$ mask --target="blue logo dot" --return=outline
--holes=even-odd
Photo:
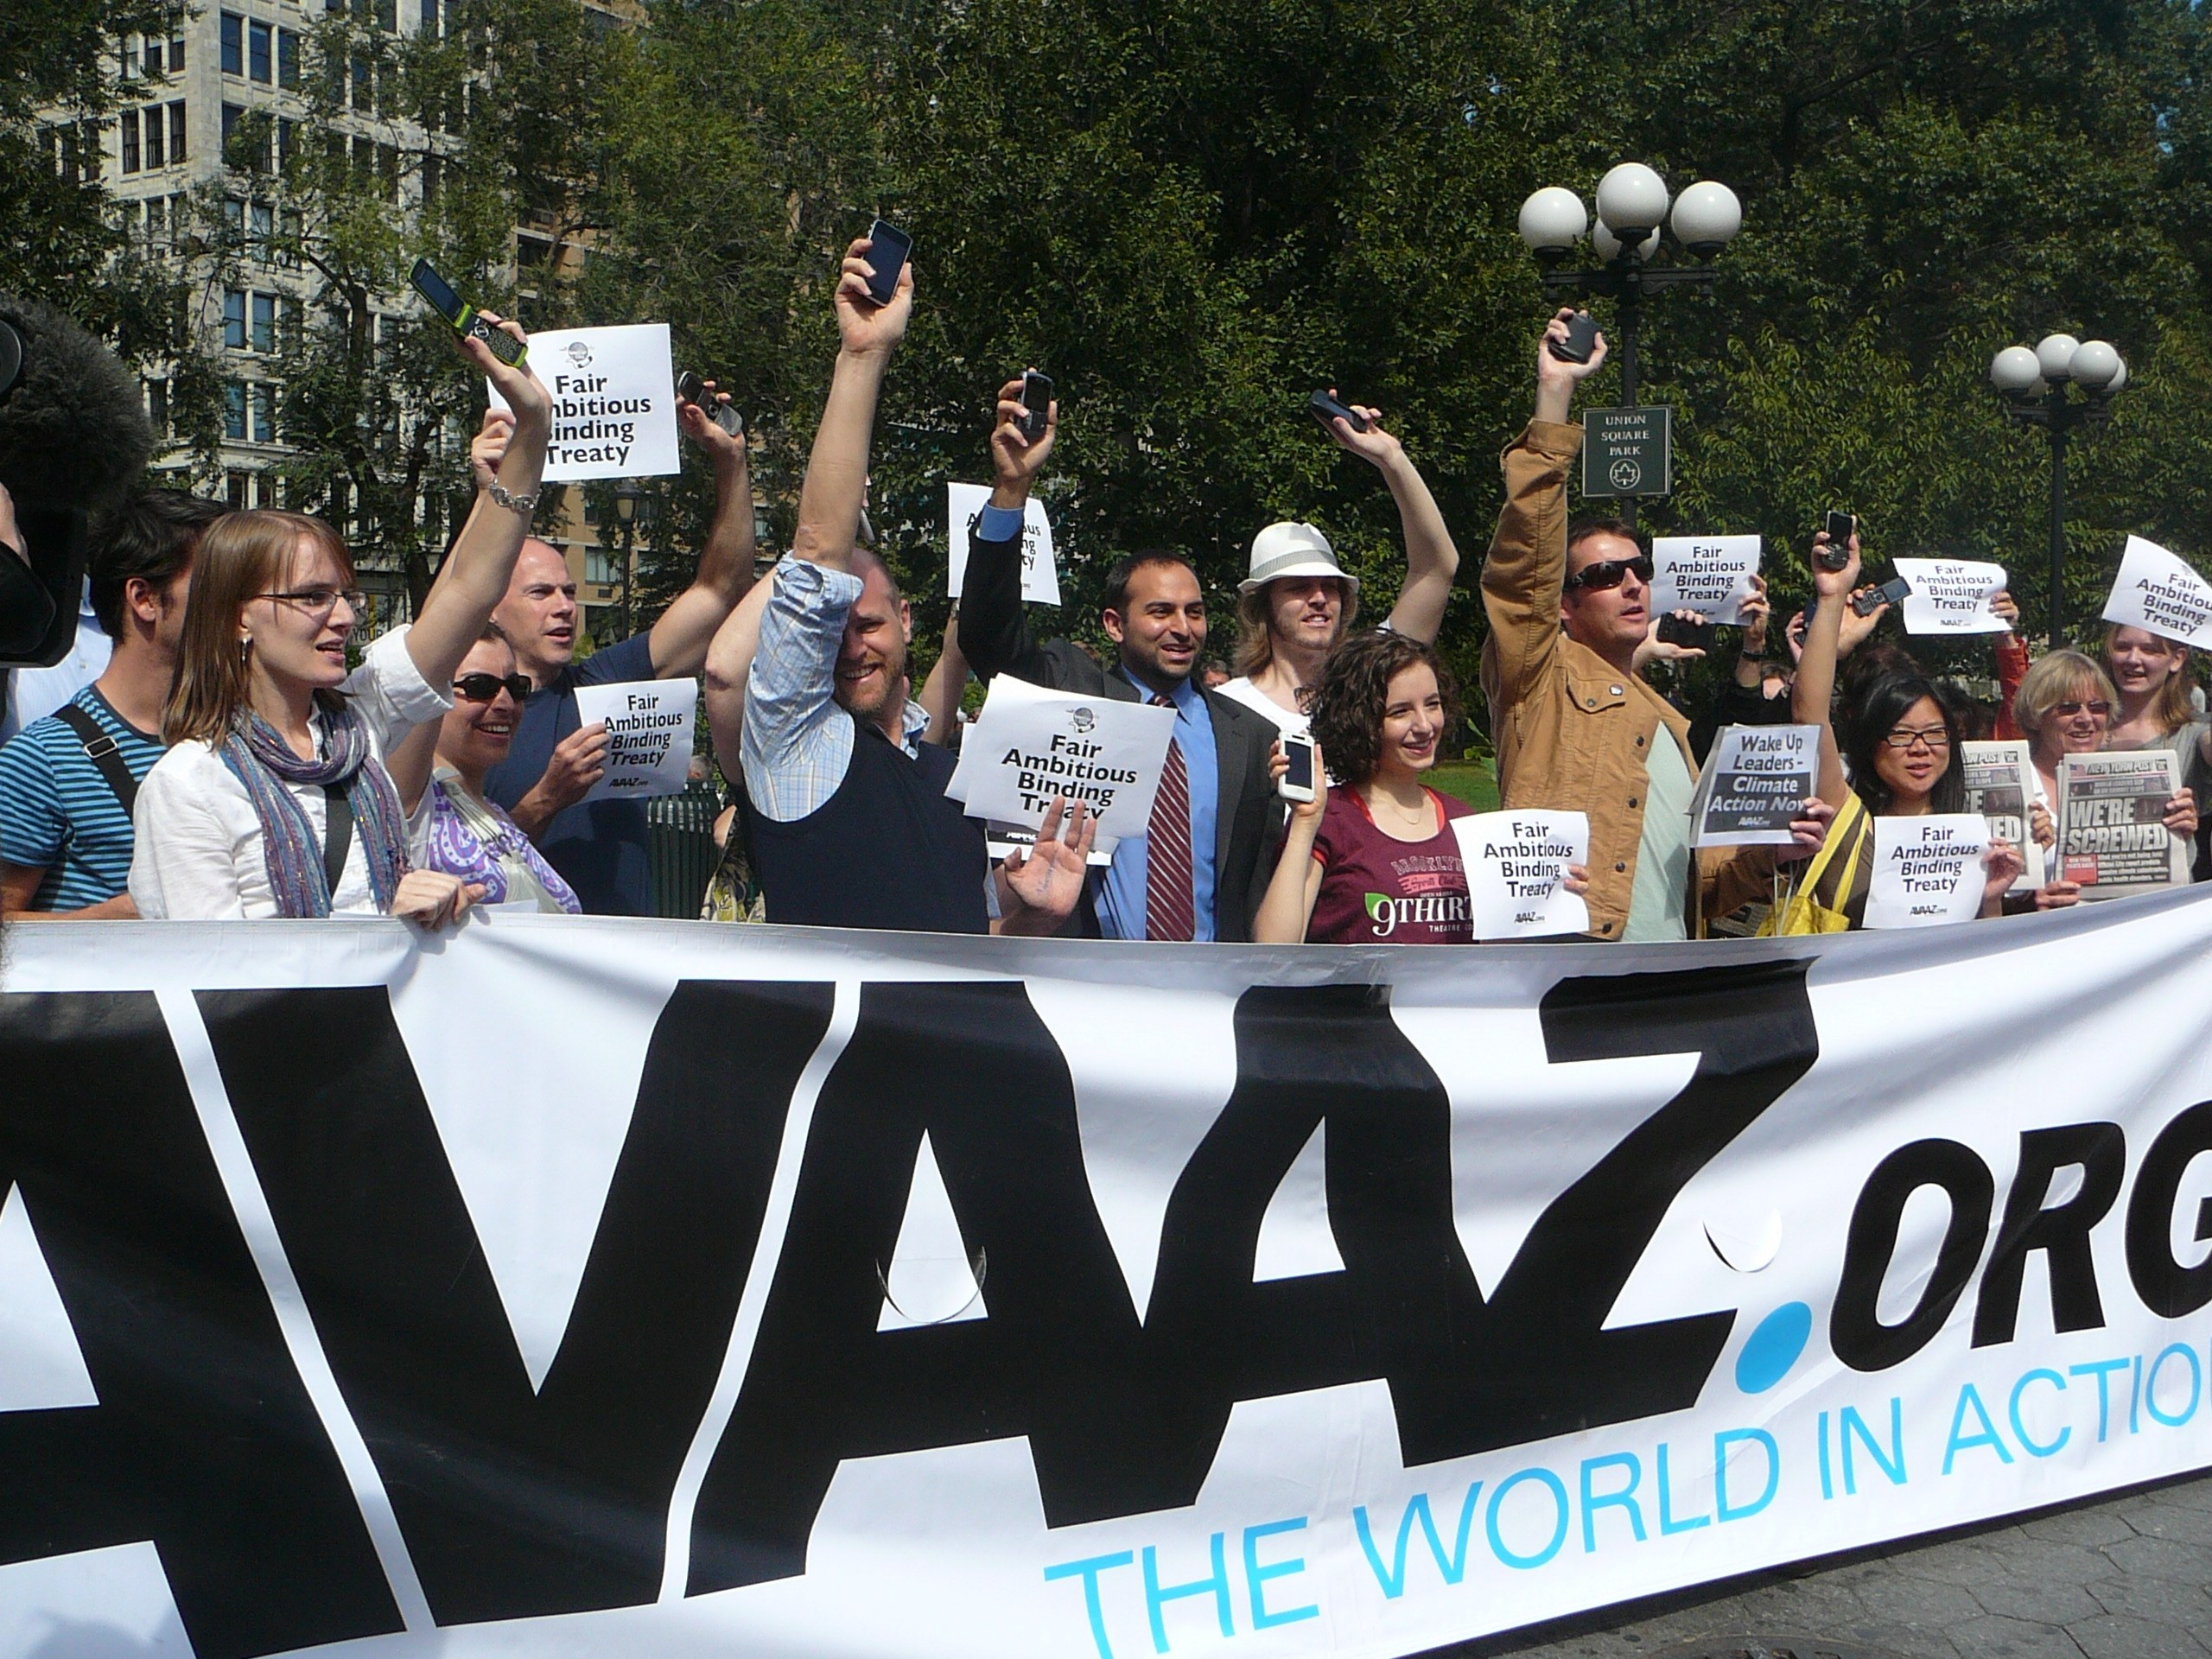
[[[1761,1394],[1781,1382],[1802,1354],[1812,1332],[1812,1309],[1803,1301],[1795,1301],[1781,1306],[1765,1317],[1752,1332],[1739,1353],[1735,1373],[1737,1385],[1746,1394]]]

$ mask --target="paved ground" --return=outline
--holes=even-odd
[[[2212,1653],[2212,1476],[2199,1475],[2008,1524],[1948,1535],[1920,1546],[1763,1576],[1712,1593],[1680,1597],[1457,1650],[1465,1659],[1511,1654],[1524,1659],[1685,1659],[1691,1655],[1792,1650],[1802,1659],[1832,1651],[1855,1659],[2194,1659]]]

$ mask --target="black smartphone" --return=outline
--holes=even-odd
[[[1596,320],[1587,313],[1577,311],[1568,321],[1567,338],[1563,340],[1547,340],[1548,349],[1559,359],[1577,364],[1586,364],[1590,361],[1599,329]]]
[[[410,276],[412,285],[461,338],[473,337],[483,340],[497,359],[510,365],[519,365],[527,356],[527,345],[486,322],[474,307],[464,302],[424,259],[417,259]]]
[[[1910,583],[1900,575],[1873,589],[1853,597],[1851,601],[1852,609],[1860,616],[1869,615],[1882,605],[1899,603],[1911,593]]]
[[[1843,569],[1849,563],[1848,541],[1856,531],[1857,521],[1855,514],[1840,510],[1830,510],[1827,512],[1824,528],[1828,539],[1828,550],[1817,559],[1821,568],[1832,571]]]
[[[1287,734],[1280,739],[1287,764],[1287,770],[1278,780],[1278,792],[1281,798],[1290,802],[1308,803],[1315,798],[1315,766],[1316,746],[1310,736]]]
[[[1334,419],[1344,418],[1354,432],[1364,433],[1370,429],[1370,423],[1366,418],[1325,391],[1316,391],[1312,394],[1307,406],[1309,411],[1326,429],[1330,429]]]
[[[868,261],[874,273],[868,283],[870,299],[878,306],[886,305],[895,296],[899,274],[912,251],[912,238],[880,218],[874,220],[870,230]]]
[[[1691,620],[1669,613],[1661,616],[1657,629],[1657,638],[1661,642],[1705,651],[1711,650],[1713,639],[1713,625],[1708,622]]]
[[[678,375],[675,386],[676,395],[680,400],[696,404],[708,418],[727,434],[734,437],[743,433],[742,419],[733,406],[707,391],[705,382],[696,372],[687,370]]]
[[[1025,412],[1018,421],[1018,429],[1026,441],[1034,442],[1042,438],[1047,428],[1054,385],[1049,377],[1034,371],[1026,371],[1023,377],[1021,399]]]

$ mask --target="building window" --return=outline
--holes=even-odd
[[[434,36],[440,33],[440,0],[420,0],[419,32]]]
[[[163,113],[162,106],[153,105],[143,110],[144,156],[146,168],[150,170],[164,166]],[[134,118],[127,113],[124,121],[126,135]]]
[[[300,83],[299,49],[299,35],[291,29],[280,29],[277,33],[277,70],[278,84],[286,88],[296,88]]]
[[[168,105],[168,158],[170,164],[180,164],[187,160],[187,122],[185,100],[176,100]]]
[[[219,17],[221,73],[230,75],[244,75],[245,70],[244,18],[236,14],[224,11]]]
[[[398,27],[398,0],[375,0],[374,7],[376,25],[384,31],[397,34]],[[363,10],[366,10],[366,0],[364,0]]]
[[[423,158],[421,165],[421,186],[423,200],[426,206],[435,202],[439,194],[442,183],[442,160],[435,155],[428,155]]]
[[[154,197],[147,200],[145,205],[145,233],[149,249],[162,245],[167,241],[167,198]]]
[[[268,204],[257,202],[249,207],[249,232],[252,242],[255,256],[261,263],[267,264],[271,260],[271,245],[274,239],[275,220],[274,211]]]
[[[289,168],[295,151],[296,123],[290,118],[278,118],[276,123],[276,160],[279,170]]]
[[[119,122],[121,171],[126,175],[137,173],[141,168],[140,130],[138,113],[135,111],[125,111]]]
[[[613,550],[594,546],[585,550],[585,578],[587,582],[601,586],[617,586],[622,580],[622,567]]]
[[[143,382],[147,416],[158,435],[169,436],[168,384],[165,378],[149,378]]]
[[[232,381],[225,383],[225,435],[227,439],[237,442],[245,442],[246,438],[246,389],[243,382]],[[243,481],[233,475],[240,495],[234,497],[234,504],[243,507]]]
[[[351,60],[351,100],[353,109],[360,111],[370,111],[373,106],[372,64],[367,55],[357,54]]]
[[[251,388],[252,432],[254,442],[274,443],[277,441],[275,414],[274,387],[267,384],[259,384]]]
[[[186,67],[186,44],[182,24],[182,16],[180,12],[177,20],[171,24],[168,43],[167,68],[170,75],[181,74]]]
[[[247,295],[244,290],[226,290],[224,297],[224,344],[227,349],[244,350],[247,346]]]
[[[263,84],[270,84],[274,79],[271,26],[267,23],[253,20],[248,27],[248,73],[250,79]]]
[[[256,293],[251,296],[251,335],[252,349],[258,353],[272,353],[276,348],[277,297],[270,294]],[[257,214],[267,214],[268,209],[257,207]]]
[[[227,159],[238,125],[245,114],[245,107],[226,102],[221,106],[221,137],[224,152]]]

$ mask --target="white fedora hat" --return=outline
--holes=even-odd
[[[1251,548],[1249,575],[1239,585],[1239,594],[1249,594],[1269,582],[1287,577],[1332,577],[1358,587],[1357,579],[1341,568],[1325,536],[1313,524],[1295,521],[1282,521],[1267,526],[1255,537]]]

